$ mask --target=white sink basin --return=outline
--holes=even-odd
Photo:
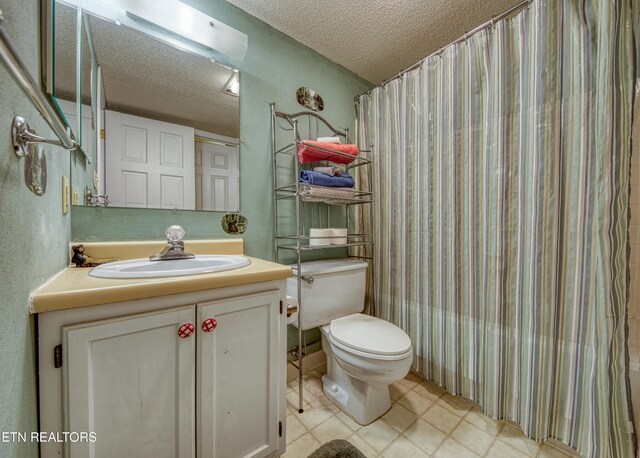
[[[236,255],[198,255],[192,259],[171,260],[163,261],[151,261],[147,258],[119,261],[103,264],[92,269],[89,273],[91,277],[116,279],[139,278],[152,278],[202,274],[226,271],[236,269],[250,265],[251,261],[244,256]]]

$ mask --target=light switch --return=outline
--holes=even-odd
[[[71,203],[73,205],[79,205],[79,190],[77,185],[73,185],[73,189]]]
[[[70,190],[69,181],[67,177],[66,176],[62,176],[62,212],[65,216],[69,211],[69,206]]]

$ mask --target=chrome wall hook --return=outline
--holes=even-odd
[[[27,121],[22,116],[16,116],[13,121],[12,126],[12,140],[15,154],[20,157],[26,156],[29,152],[29,144],[34,143],[44,143],[59,146],[68,150],[73,150],[77,148],[77,143],[72,140],[73,144],[71,148],[65,146],[61,140],[53,139],[47,139],[39,136],[32,132]]]

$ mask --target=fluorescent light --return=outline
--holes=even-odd
[[[135,1],[126,1],[126,14],[130,17],[139,18],[203,46],[207,48],[214,49],[235,59],[243,60],[247,50],[248,39],[247,35],[236,30],[229,26],[177,0],[139,0]]]
[[[247,35],[177,0],[55,0],[62,3],[79,7],[99,17],[113,21],[120,21],[125,25],[135,28],[174,45],[209,58],[217,59],[216,52],[241,61],[246,55],[248,44],[248,39]]]

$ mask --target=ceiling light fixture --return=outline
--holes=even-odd
[[[243,60],[247,50],[248,39],[247,35],[177,0],[139,0],[135,1],[127,1],[126,15],[134,19],[138,18],[207,48],[216,50],[237,60]]]
[[[56,0],[66,4],[78,7],[100,17],[124,24],[152,35],[167,42],[211,59],[218,60],[219,53],[240,61],[244,59],[248,46],[248,36],[241,32],[217,20],[178,0]]]

